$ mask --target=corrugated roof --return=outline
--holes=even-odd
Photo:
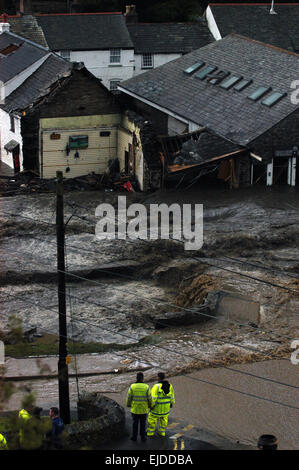
[[[4,84],[49,53],[46,49],[41,47],[42,46],[35,45],[13,34],[5,32],[0,35],[0,79]],[[2,50],[11,45],[12,44],[16,44],[21,46],[13,52],[5,56],[1,56],[1,50]]]
[[[201,20],[194,23],[136,23],[127,25],[136,53],[187,53],[206,45],[214,40],[205,21]]]
[[[223,37],[233,32],[285,49],[292,51],[299,52],[299,4],[274,4],[274,9],[277,14],[270,14],[271,1],[266,5],[255,5],[244,4],[228,5],[226,4],[210,5],[213,14],[220,32]]]
[[[175,114],[180,117],[212,130],[217,134],[231,141],[244,146],[275,125],[299,107],[291,102],[291,81],[299,76],[299,55],[287,52],[265,44],[233,34],[221,40],[217,41],[148,72],[137,76],[120,84],[120,89],[124,88],[135,96],[148,101]],[[196,78],[196,72],[189,76],[183,71],[200,60],[204,61],[208,65],[215,66],[220,70],[229,71],[231,75],[240,75],[253,81],[248,87],[239,92],[231,88],[227,90],[203,80]],[[248,95],[261,86],[270,86],[275,91],[285,92],[289,95],[270,108],[261,104],[262,99],[256,102],[248,99]]]
[[[62,15],[45,15],[37,16],[37,21],[42,28],[47,42],[51,50],[57,51],[64,50],[100,50],[114,48],[133,48],[133,44],[126,26],[125,20],[122,14],[66,14]]]

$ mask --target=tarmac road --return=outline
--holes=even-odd
[[[255,448],[260,434],[274,434],[278,439],[278,449],[283,450],[299,450],[299,409],[290,408],[299,406],[299,366],[294,365],[288,360],[275,360],[255,363],[230,366],[234,369],[292,385],[293,388],[257,378],[252,375],[245,375],[221,368],[212,368],[194,372],[185,376],[177,376],[169,379],[174,387],[176,398],[176,403],[170,414],[171,420],[183,422],[190,425],[194,425],[196,429],[209,431],[213,435],[224,436],[238,447],[238,442]],[[121,394],[106,394],[124,406],[126,391]],[[206,381],[243,392],[240,393],[213,385],[201,382],[201,380]],[[277,404],[270,401],[270,400],[282,403],[290,407]],[[217,441],[207,441],[218,446]],[[206,440],[203,434],[199,440]],[[187,438],[191,433],[183,433]],[[248,394],[259,396],[262,400]],[[221,446],[226,444],[222,441]],[[169,428],[167,433],[169,437]]]

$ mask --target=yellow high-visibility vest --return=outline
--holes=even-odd
[[[126,405],[131,408],[131,412],[134,414],[147,414],[149,410],[149,407],[151,403],[150,392],[149,386],[146,383],[138,382],[130,385],[127,395]]]
[[[27,410],[23,409],[21,410],[20,411],[18,415],[18,417],[23,419],[26,420],[30,419],[31,417],[31,416],[28,412]]]
[[[175,405],[175,398],[173,386],[169,383],[169,392],[167,395],[162,389],[162,383],[156,383],[152,388],[151,392],[151,396],[152,404],[151,413],[156,416],[165,416],[169,414],[170,409],[171,405]]]
[[[5,438],[1,433],[0,436],[0,450],[6,450],[7,448],[7,442]]]

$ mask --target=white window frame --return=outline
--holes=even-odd
[[[141,65],[142,69],[153,68],[154,66],[154,57],[152,53],[143,53],[141,59]]]
[[[61,50],[59,53],[60,56],[64,59],[70,61],[70,55],[71,51],[69,50]]]
[[[121,62],[121,49],[119,48],[113,48],[115,49],[110,49],[110,64],[120,64]]]
[[[109,83],[109,90],[112,91],[117,91],[117,85],[123,80],[115,78],[113,79],[111,79]],[[116,83],[115,87],[113,86],[112,88],[112,84],[115,83]]]

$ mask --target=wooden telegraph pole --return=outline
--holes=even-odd
[[[70,412],[69,389],[68,366],[66,361],[67,355],[67,330],[66,307],[65,267],[65,255],[64,251],[65,241],[64,213],[63,200],[63,174],[61,171],[57,171],[56,198],[56,223],[57,245],[57,259],[58,281],[59,320],[59,351],[58,370],[59,392],[59,401],[60,415],[66,425],[70,423]]]

